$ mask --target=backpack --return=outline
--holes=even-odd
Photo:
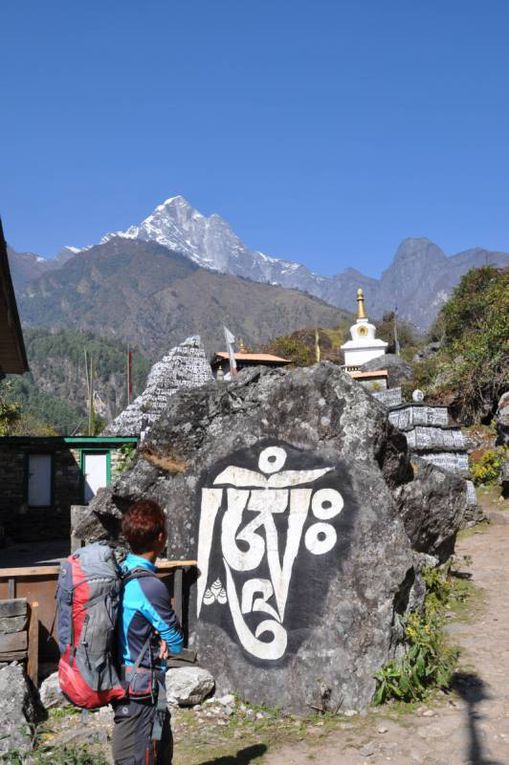
[[[116,659],[116,625],[122,582],[122,573],[109,544],[99,542],[88,545],[78,550],[62,562],[57,585],[58,639],[60,654],[58,673],[60,688],[70,702],[81,708],[92,709],[107,705],[113,700],[124,698],[126,693],[119,676]]]

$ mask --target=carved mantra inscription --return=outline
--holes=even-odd
[[[236,637],[246,652],[257,659],[270,662],[281,659],[287,650],[288,636],[285,617],[294,566],[305,556],[324,556],[335,548],[338,537],[334,522],[344,508],[343,497],[337,489],[323,483],[336,467],[325,465],[292,469],[288,455],[297,451],[286,445],[261,446],[258,451],[257,470],[236,463],[233,455],[231,463],[211,477],[210,485],[201,487],[201,498],[198,555],[197,615],[215,620],[203,612],[212,606],[228,608]],[[307,463],[312,462],[312,454],[307,456]]]

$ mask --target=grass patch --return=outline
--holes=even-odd
[[[29,755],[24,755],[14,751],[6,754],[1,757],[0,762],[4,765],[24,765],[28,762],[32,765],[109,765],[108,760],[101,754],[85,745],[80,746],[48,747],[42,747]]]

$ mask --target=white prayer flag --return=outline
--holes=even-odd
[[[225,325],[224,327],[224,331],[228,354],[229,354],[230,370],[231,377],[237,375],[237,367],[235,357],[234,349],[235,337]]]
[[[227,345],[229,345],[235,343],[235,336],[230,332],[226,326],[224,326],[224,332]]]

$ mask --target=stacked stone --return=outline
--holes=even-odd
[[[509,446],[509,392],[505,392],[501,397],[499,401],[495,419],[497,431],[497,444]],[[500,483],[503,497],[509,500],[509,458],[506,459],[501,468]]]
[[[11,661],[26,659],[27,653],[27,633],[28,611],[27,603],[26,599],[11,599],[0,601],[0,667],[4,666]]]
[[[447,406],[434,406],[418,403],[403,403],[400,387],[372,394],[389,409],[389,421],[404,433],[410,450],[424,460],[433,464],[440,468],[467,480],[468,507],[472,510],[478,505],[474,486],[470,478],[466,438],[458,425],[450,424]]]
[[[210,365],[206,358],[204,349],[199,336],[191,336],[179,345],[171,349],[168,354],[153,366],[148,376],[146,389],[104,430],[103,434],[109,436],[144,436],[166,407],[169,399],[179,388],[194,388],[211,381],[213,377]]]

